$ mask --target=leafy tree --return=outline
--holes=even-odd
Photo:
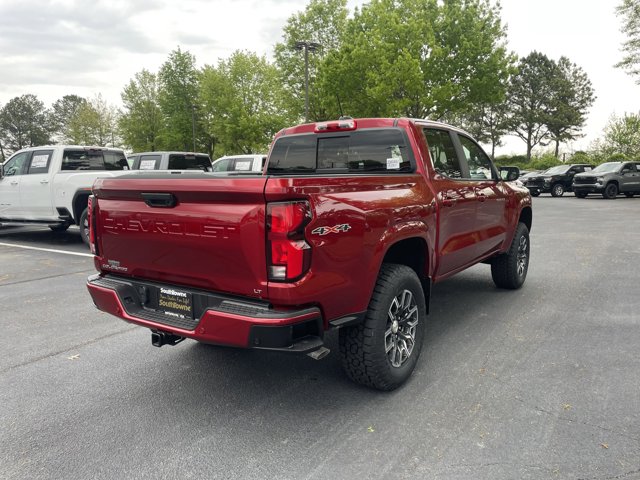
[[[566,57],[561,57],[557,64],[556,74],[552,79],[552,94],[550,100],[550,107],[547,113],[548,119],[546,123],[551,139],[555,142],[555,156],[558,157],[560,143],[582,137],[580,130],[584,125],[588,111],[595,100],[594,91],[590,80],[584,70],[573,63]]]
[[[403,116],[440,119],[447,115],[456,115],[475,105],[496,103],[504,94],[504,83],[511,70],[512,57],[505,48],[505,32],[500,19],[500,7],[486,0],[373,0],[361,8],[347,24],[343,43],[337,51],[330,52],[322,66],[321,76],[324,88],[335,96],[339,94],[346,114],[357,116]]]
[[[621,61],[615,66],[626,70],[630,75],[638,77],[637,82],[640,83],[640,0],[624,0],[616,9],[618,16],[622,17],[623,23],[621,31],[627,36],[627,40],[623,43],[622,48],[625,55]]]
[[[92,99],[81,104],[77,110],[75,116],[69,121],[67,132],[69,141],[77,144],[103,146],[114,146],[119,143],[117,133],[117,123],[118,117],[116,109],[112,106],[108,105],[99,93]]]
[[[491,157],[495,159],[495,152],[496,148],[503,145],[502,138],[508,133],[507,114],[508,113],[506,104],[505,102],[493,104],[482,104],[474,107],[467,113],[462,114],[461,118],[457,119],[457,123],[459,123],[480,142],[491,145]]]
[[[126,85],[121,94],[124,110],[119,120],[119,125],[124,143],[136,151],[155,151],[162,148],[161,140],[163,125],[162,112],[159,103],[159,96],[157,76],[144,68]]]
[[[545,145],[544,140],[548,138],[549,132],[547,125],[550,108],[550,103],[553,93],[552,79],[558,76],[558,68],[555,62],[543,54],[535,51],[520,60],[517,74],[513,75],[510,82],[508,94],[509,112],[508,124],[509,130],[523,140],[527,146],[526,159],[531,160],[532,149],[538,144]]]
[[[28,147],[49,144],[51,132],[49,113],[45,108],[43,102],[38,99],[36,95],[26,94],[10,100],[0,111],[0,140],[7,151],[11,152]]]
[[[235,51],[228,60],[222,60],[216,68],[209,66],[204,68],[201,79],[200,102],[204,110],[210,115],[204,128],[216,142],[216,153],[228,154],[257,153],[266,151],[275,133],[289,123],[284,107],[285,96],[277,68],[267,62],[265,58],[249,52]]]
[[[51,114],[51,123],[54,135],[56,135],[60,141],[66,142],[69,141],[68,131],[69,123],[77,114],[80,107],[87,102],[85,98],[72,94],[70,95],[66,95],[59,99],[52,105]]]
[[[162,141],[166,149],[190,151],[193,149],[193,121],[197,104],[199,75],[195,65],[195,57],[188,52],[184,52],[179,48],[170,53],[168,60],[162,65],[158,74],[159,92],[158,101],[164,117],[164,126],[161,131]]]
[[[612,116],[604,130],[604,137],[601,144],[601,148],[607,157],[617,154],[621,154],[628,158],[637,158],[638,152],[640,152],[640,113],[636,114],[631,113],[621,116]]]
[[[296,121],[304,117],[305,93],[305,68],[304,53],[295,48],[297,42],[314,42],[321,46],[313,53],[309,52],[309,116],[312,121],[334,118],[339,111],[336,97],[330,97],[328,92],[316,80],[316,74],[321,63],[328,53],[339,48],[347,22],[348,9],[346,0],[311,0],[304,11],[291,16],[284,27],[283,42],[275,45],[275,61],[282,75],[282,80],[288,92],[287,99],[287,109],[291,111]]]

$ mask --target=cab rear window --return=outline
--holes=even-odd
[[[96,150],[79,150],[72,149],[64,151],[61,171],[86,170],[128,170],[128,164],[123,153],[119,152]]]
[[[183,170],[192,170],[211,171],[211,162],[208,156],[202,155],[194,155],[170,154],[168,162],[168,169]]]
[[[274,174],[343,173],[404,173],[413,171],[413,158],[404,131],[400,129],[370,129],[345,133],[321,135],[313,134],[281,137],[276,141],[269,160],[268,173]]]

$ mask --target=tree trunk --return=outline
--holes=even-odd
[[[555,141],[555,158],[557,159],[559,156],[559,144],[560,142],[557,138]]]

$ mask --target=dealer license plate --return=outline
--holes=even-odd
[[[193,318],[193,310],[192,293],[186,292],[172,288],[159,287],[158,308],[167,315],[182,318]]]

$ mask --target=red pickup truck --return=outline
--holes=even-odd
[[[498,287],[514,289],[523,285],[528,269],[532,212],[529,192],[512,181],[517,174],[505,180],[478,144],[465,131],[437,122],[402,118],[398,119],[345,119],[286,128],[275,136],[263,174],[219,176],[215,173],[199,172],[133,174],[96,180],[90,205],[90,241],[98,274],[88,278],[88,288],[97,308],[152,330],[153,346],[172,345],[186,338],[212,344],[305,353],[317,359],[329,353],[322,340],[327,329],[338,328],[343,368],[352,380],[382,390],[392,390],[408,379],[420,355],[432,282],[440,281],[480,262],[490,263],[493,280]]]

